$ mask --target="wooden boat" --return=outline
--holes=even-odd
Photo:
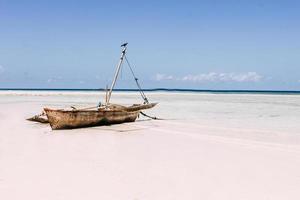
[[[36,115],[30,118],[27,118],[28,122],[29,121],[44,123],[49,123],[49,121],[47,117],[45,112],[42,112],[42,114]]]
[[[109,109],[105,108],[101,108],[94,110],[83,110],[85,109],[77,110],[57,110],[46,108],[44,110],[46,114],[52,129],[66,129],[84,127],[105,125],[116,124],[127,122],[134,122],[137,118],[141,110],[148,109],[154,107],[157,103],[148,103],[150,104],[133,105],[128,107],[117,105],[110,105]]]
[[[90,108],[78,109],[74,108],[71,110],[56,109],[44,108],[44,114],[37,115],[27,120],[34,121],[45,123],[49,122],[51,127],[53,130],[60,129],[68,129],[85,127],[105,125],[116,124],[128,122],[133,122],[136,120],[140,113],[146,115],[140,111],[147,109],[153,108],[157,103],[150,103],[142,90],[138,81],[125,55],[127,47],[127,43],[120,46],[123,48],[119,63],[118,63],[114,78],[111,85],[110,90],[106,90],[105,103],[95,107]],[[124,58],[129,66],[135,81],[138,87],[142,97],[145,103],[139,104],[134,104],[131,106],[124,106],[110,103],[110,98],[123,62]]]

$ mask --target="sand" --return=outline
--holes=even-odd
[[[156,121],[140,118],[137,122],[118,125],[69,130],[52,131],[48,125],[29,122],[24,119],[41,111],[41,107],[65,107],[72,105],[79,107],[95,105],[104,96],[96,92],[56,92],[0,91],[0,199],[11,200],[28,199],[32,200],[81,199],[123,199],[127,200],[180,199],[218,199],[239,200],[268,199],[272,200],[283,199],[296,200],[300,198],[300,95],[228,94],[182,93],[169,93],[155,92],[148,95],[151,100],[159,102],[158,107],[146,113],[165,119]],[[115,93],[111,100],[117,103],[133,103],[140,101],[135,93]]]

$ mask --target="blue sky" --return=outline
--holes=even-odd
[[[0,0],[0,88],[102,88],[110,84],[120,53],[119,45],[123,42],[129,42],[128,55],[137,75],[145,88],[165,87],[170,88],[217,89],[259,89],[282,90],[300,90],[300,1],[281,0],[247,1],[240,0],[182,1],[65,1]],[[118,88],[135,88],[128,69],[125,65],[117,85]]]

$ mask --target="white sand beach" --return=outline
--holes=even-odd
[[[69,130],[52,131],[49,125],[30,122],[25,119],[41,112],[43,107],[61,108],[73,105],[79,107],[94,105],[103,99],[103,94],[95,92],[25,91],[0,91],[0,199],[11,200],[29,199],[34,200],[88,200],[92,199],[119,200],[174,200],[190,199],[223,200],[300,200],[300,95],[229,94],[189,93],[153,92],[148,93],[149,99],[155,102],[159,102],[158,106],[146,113],[159,117],[165,120],[151,120],[141,117],[134,123]],[[129,104],[141,102],[137,93],[116,92],[112,97],[112,102]]]

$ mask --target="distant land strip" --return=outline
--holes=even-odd
[[[300,94],[300,91],[278,90],[218,90],[198,89],[190,89],[160,88],[154,88],[152,89],[143,89],[143,91],[150,92],[164,91],[165,92],[187,92],[214,93],[242,93],[267,94]],[[57,88],[0,88],[0,91],[104,91],[107,90],[102,88],[94,89],[77,89]],[[140,90],[136,89],[114,89],[114,91],[129,92],[137,92]]]

